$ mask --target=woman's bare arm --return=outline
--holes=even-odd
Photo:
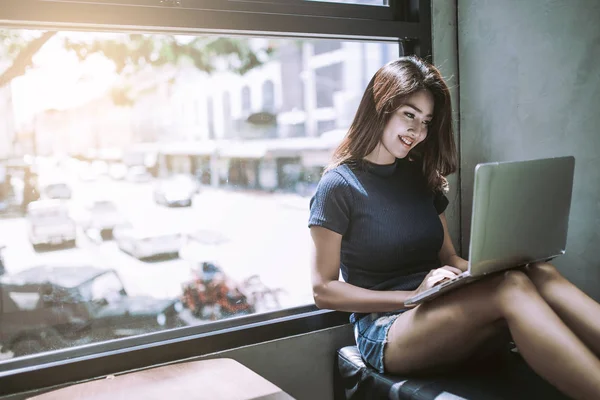
[[[441,221],[443,227],[444,233],[444,241],[441,249],[439,253],[439,259],[442,265],[442,266],[446,265],[455,267],[465,272],[468,268],[468,261],[458,256],[454,247],[447,227],[447,223],[445,213],[441,213],[439,217]]]
[[[313,295],[315,303],[319,308],[330,309],[341,311],[364,313],[394,311],[404,308],[403,304],[405,300],[412,296],[413,291],[379,291],[364,289],[338,280],[340,265],[340,257],[342,236],[328,229],[312,225],[310,229],[314,245],[314,250],[311,274],[312,278]]]

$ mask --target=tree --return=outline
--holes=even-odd
[[[215,37],[195,37],[187,41],[182,41],[181,37],[169,35],[153,35],[131,34],[110,39],[96,40],[92,42],[76,42],[66,36],[63,47],[76,53],[80,60],[85,60],[93,54],[100,53],[115,63],[116,72],[125,77],[133,75],[140,69],[149,66],[159,67],[168,64],[176,64],[185,59],[190,60],[197,69],[210,73],[218,69],[217,64],[224,64],[220,67],[242,75],[266,62],[273,52],[273,45],[260,49],[252,49],[248,40],[239,38]],[[111,94],[116,105],[129,105],[134,101],[129,87],[125,84],[114,88]]]
[[[228,70],[242,75],[268,61],[275,48],[270,44],[260,49],[252,48],[248,40],[240,38],[216,37],[203,37],[185,38],[169,35],[131,34],[108,35],[100,34],[92,40],[74,39],[67,34],[58,36],[56,32],[44,32],[4,31],[0,30],[0,56],[12,60],[11,65],[0,73],[0,88],[15,78],[25,74],[33,65],[33,57],[50,39],[61,40],[64,48],[75,53],[82,61],[94,54],[102,54],[115,63],[116,72],[124,76],[131,76],[142,68],[149,66],[162,66],[168,64],[176,64],[185,59],[191,60],[195,67],[208,73],[214,72],[220,62]],[[124,86],[113,89],[113,99],[116,104],[126,105],[132,102],[128,87]]]
[[[10,66],[3,71],[0,71],[0,88],[9,83],[14,79],[25,74],[28,69],[32,66],[32,62],[33,57],[51,37],[55,36],[56,32],[43,32],[39,36],[28,39],[21,35],[19,31],[0,31],[0,57],[12,60]]]

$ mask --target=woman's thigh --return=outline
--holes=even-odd
[[[398,316],[390,328],[383,356],[386,371],[393,373],[413,373],[434,369],[463,361],[483,346],[493,341],[503,340],[507,341],[510,337],[504,321],[492,297],[504,276],[500,275],[478,281],[405,312]]]

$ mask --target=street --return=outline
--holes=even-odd
[[[67,201],[74,216],[85,202],[94,199],[112,200],[132,225],[155,226],[164,231],[192,232],[206,229],[218,231],[231,240],[233,250],[225,254],[219,262],[227,275],[238,282],[257,274],[265,285],[272,290],[281,289],[280,301],[283,308],[312,303],[310,280],[310,235],[307,227],[309,198],[290,194],[276,194],[205,187],[194,197],[192,207],[170,208],[153,203],[153,182],[137,183],[113,180],[104,176],[92,182],[83,182],[75,177],[66,180],[73,190],[73,198]],[[78,228],[77,247],[68,249],[61,248],[36,252],[28,240],[26,218],[0,219],[0,242],[6,245],[4,252],[7,274],[14,273],[36,265],[50,264],[87,265],[101,266],[116,269],[130,295],[148,295],[159,298],[180,296],[182,289],[182,283],[190,279],[190,263],[179,258],[153,261],[141,261],[121,251],[113,240],[98,243],[89,238],[82,230]]]

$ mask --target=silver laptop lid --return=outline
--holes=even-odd
[[[470,259],[470,274],[475,276],[493,272],[531,262],[545,260],[563,254],[566,248],[569,215],[571,202],[575,160],[572,156],[513,162],[502,162],[478,164],[475,170],[475,178],[469,255]]]

